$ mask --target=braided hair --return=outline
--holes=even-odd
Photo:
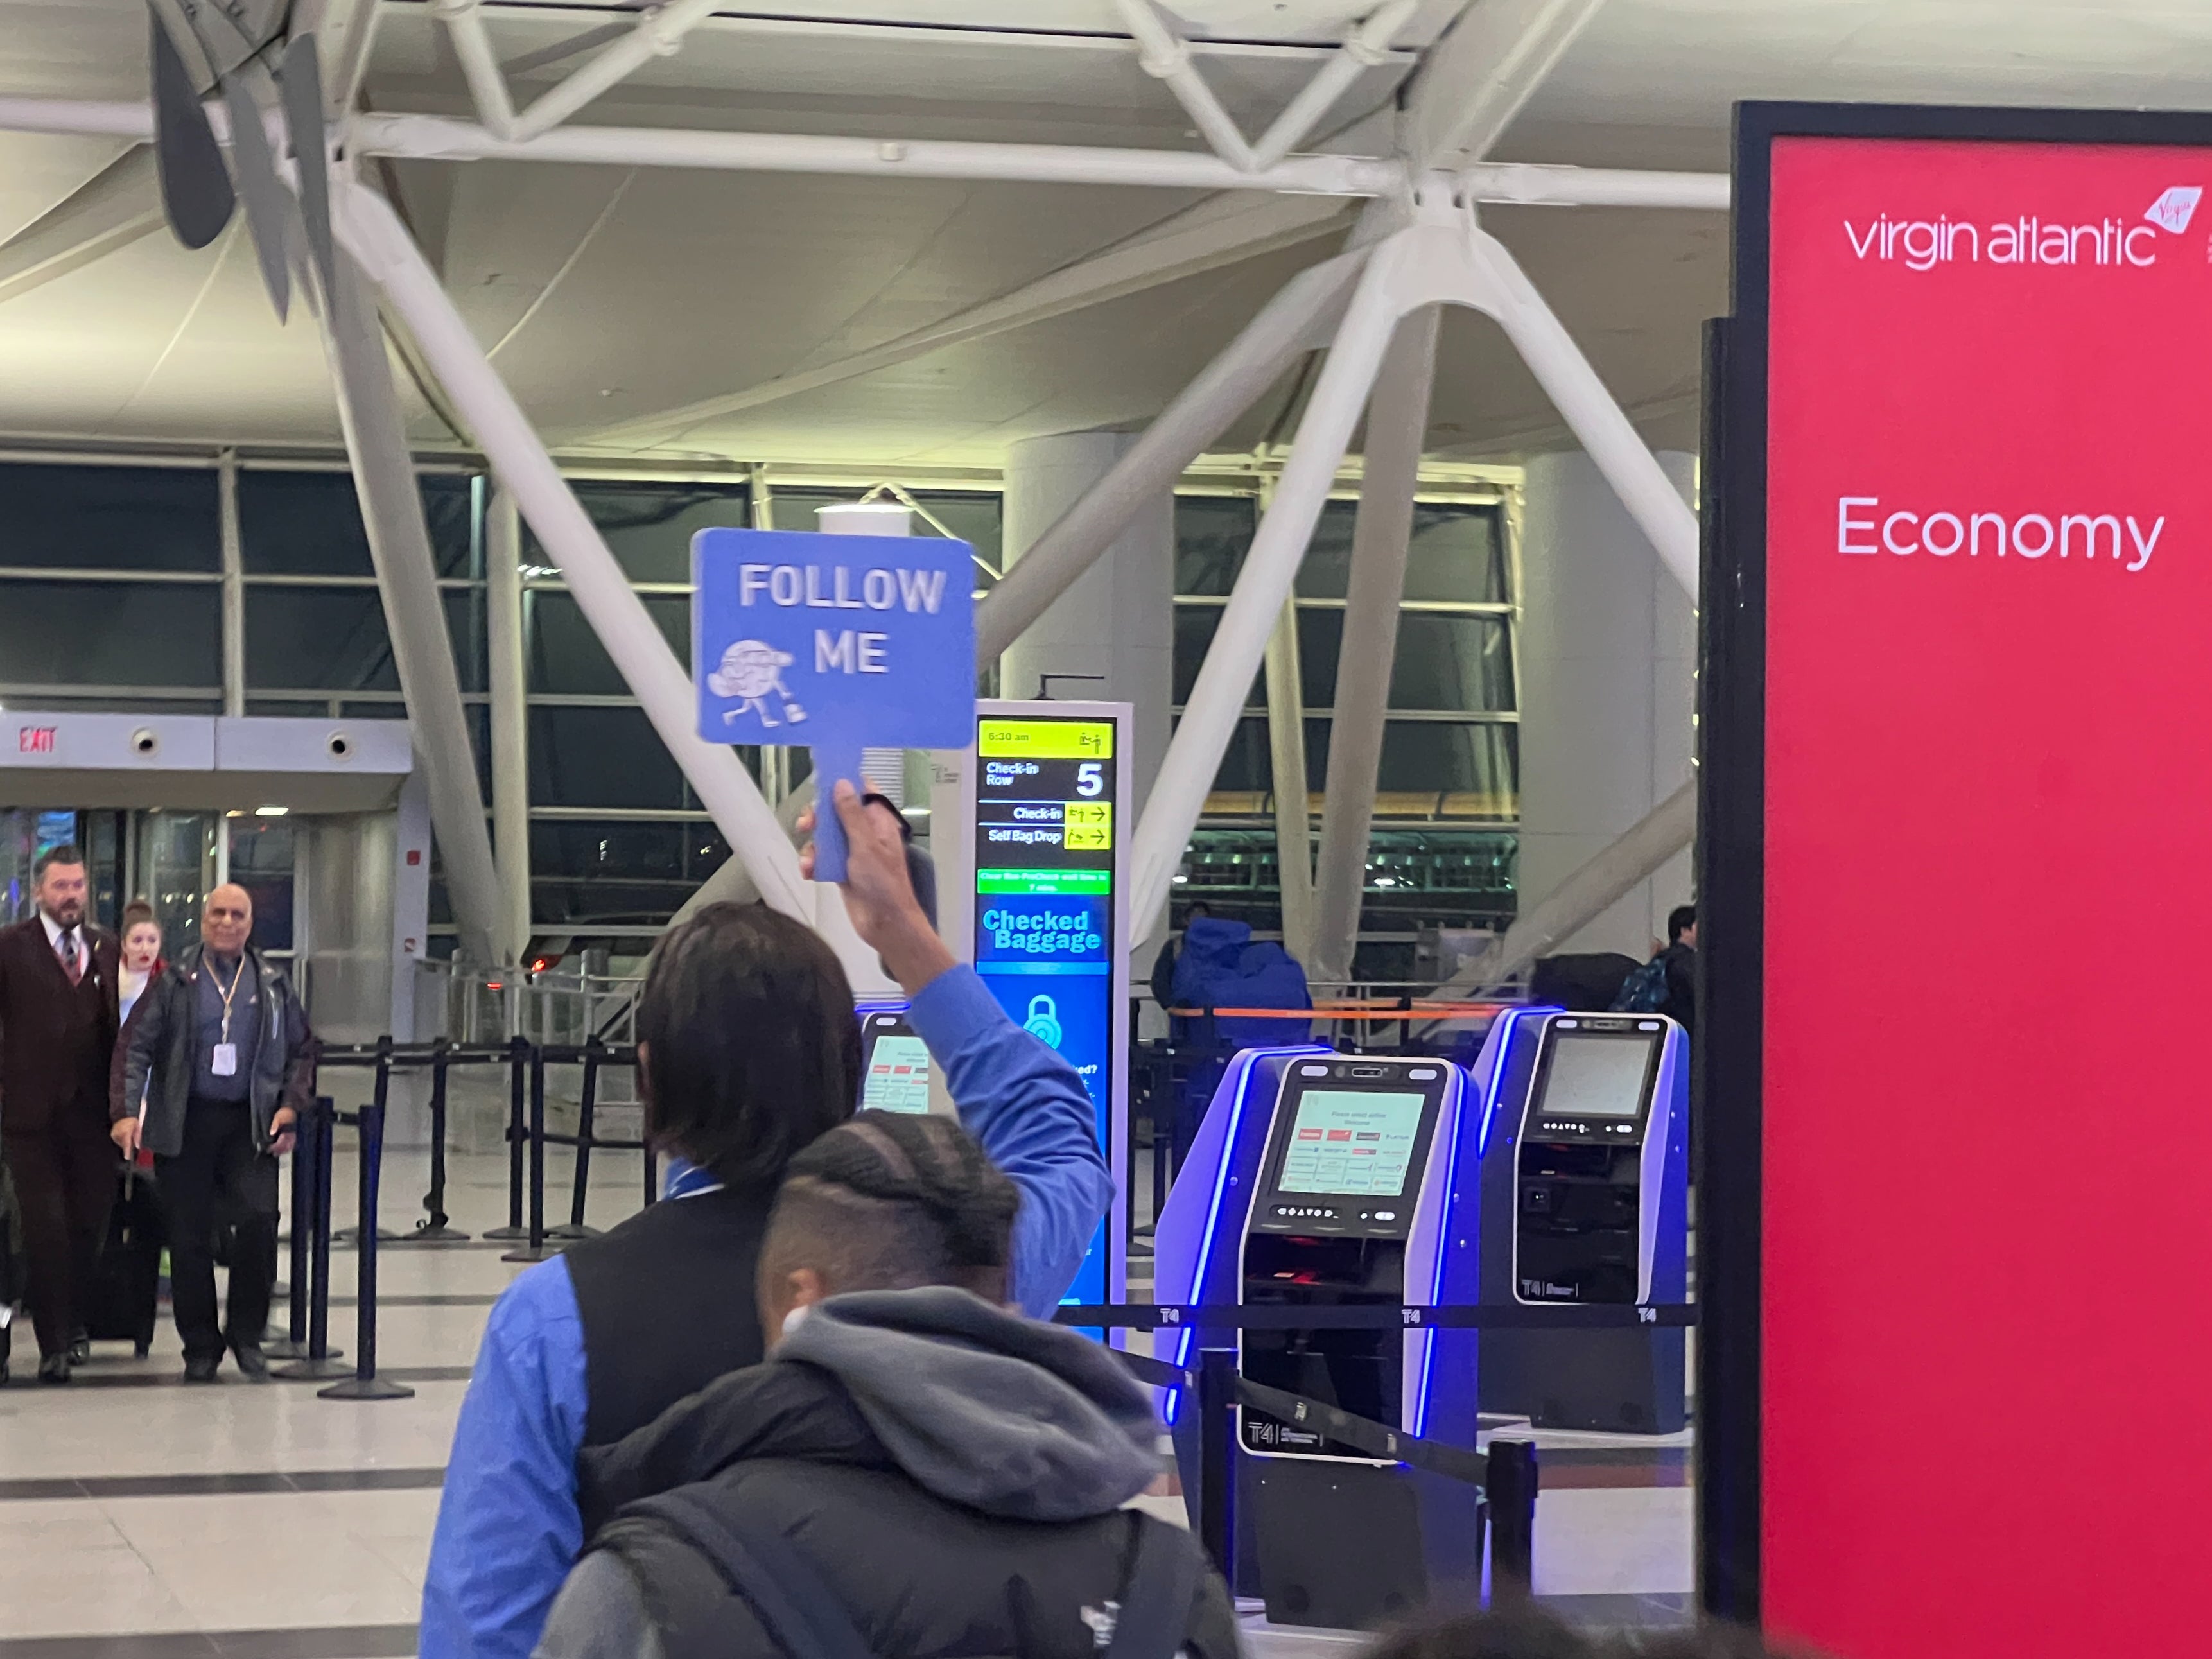
[[[763,1307],[774,1300],[768,1289],[799,1267],[811,1269],[822,1279],[824,1294],[955,1285],[994,1301],[1004,1298],[1019,1188],[992,1164],[975,1140],[950,1117],[870,1109],[825,1133],[793,1158],[762,1245]]]

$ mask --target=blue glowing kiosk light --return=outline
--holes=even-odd
[[[978,702],[973,747],[959,756],[939,756],[933,804],[933,849],[940,873],[940,930],[957,953],[970,956],[981,979],[1014,1019],[1068,1059],[1083,1078],[1097,1114],[1097,1133],[1114,1173],[1115,1201],[1066,1300],[1082,1304],[1118,1299],[1126,1286],[1127,1210],[1126,1055],[1129,1040],[1127,861],[1130,705],[1123,703]]]

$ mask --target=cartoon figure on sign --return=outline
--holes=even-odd
[[[1056,1051],[1060,1047],[1063,1036],[1063,1029],[1057,1017],[1056,1003],[1051,996],[1039,995],[1031,999],[1024,1028]]]
[[[739,640],[724,653],[719,670],[708,677],[709,690],[719,697],[740,699],[739,707],[722,714],[726,725],[732,723],[743,713],[757,713],[764,726],[775,727],[781,723],[770,714],[768,700],[771,691],[779,700],[785,720],[793,724],[804,722],[807,716],[783,684],[781,671],[793,664],[793,656],[758,640]]]

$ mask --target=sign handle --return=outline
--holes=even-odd
[[[845,828],[834,806],[834,787],[840,779],[852,782],[856,790],[866,793],[861,765],[861,745],[853,742],[825,739],[814,744],[811,750],[817,789],[814,880],[837,883],[846,879],[848,850]]]

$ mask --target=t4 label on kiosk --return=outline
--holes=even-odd
[[[693,665],[702,738],[713,743],[812,748],[817,778],[860,780],[862,747],[958,748],[970,741],[975,686],[971,549],[967,543],[933,537],[860,537],[817,532],[712,528],[694,535]],[[823,812],[817,827],[817,878],[833,881],[842,878],[845,845],[833,814]]]

